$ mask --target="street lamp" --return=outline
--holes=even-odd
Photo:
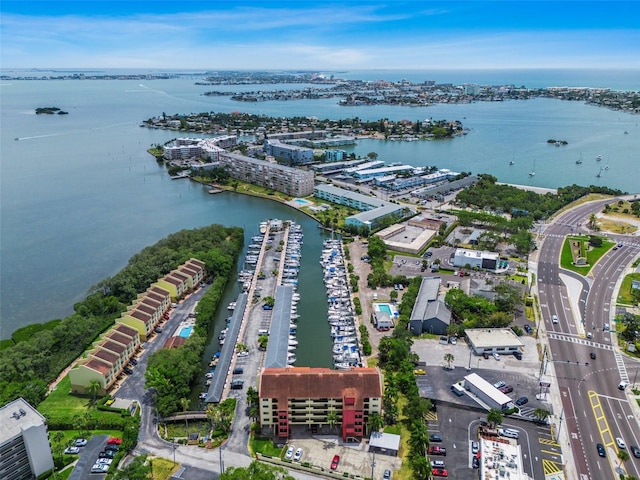
[[[223,445],[220,445],[219,450],[219,456],[220,468],[220,472],[221,474],[224,473],[224,466],[222,454]]]
[[[375,460],[375,449],[373,452],[373,459],[371,465],[371,477],[373,480],[374,476],[374,469],[376,465]]]

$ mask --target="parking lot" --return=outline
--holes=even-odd
[[[366,440],[359,443],[344,444],[337,436],[314,436],[306,435],[301,438],[297,435],[286,445],[293,445],[297,448],[302,448],[303,452],[300,463],[308,462],[313,465],[329,470],[334,456],[339,455],[340,459],[336,472],[342,475],[345,471],[350,475],[359,475],[366,478],[371,478],[373,455],[366,450],[368,446]],[[401,461],[398,457],[376,454],[373,470],[373,480],[382,479],[385,468],[394,471],[401,469]]]

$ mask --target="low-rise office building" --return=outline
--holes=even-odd
[[[382,414],[382,377],[376,368],[357,368],[350,370],[333,370],[325,368],[290,367],[288,368],[265,368],[260,376],[259,397],[260,417],[261,425],[271,429],[273,434],[282,439],[288,438],[293,427],[320,428],[329,426],[329,412],[336,412],[343,441],[360,440],[366,433],[366,425],[372,413]]]
[[[0,478],[4,480],[20,480],[36,478],[54,469],[54,465],[46,422],[43,416],[22,398],[19,398],[0,408],[0,455]]]
[[[472,351],[477,355],[498,353],[499,354],[512,354],[521,350],[525,346],[520,339],[510,328],[479,328],[477,329],[466,329],[465,334],[467,337]]]
[[[480,269],[492,271],[498,271],[502,265],[499,259],[499,254],[495,252],[472,250],[459,248],[455,250],[453,261],[453,265],[458,268],[465,268]]]

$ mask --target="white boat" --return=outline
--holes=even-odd
[[[597,160],[598,162],[602,160],[602,155],[598,155],[596,158],[596,162]]]
[[[230,302],[228,305],[228,310],[232,311],[234,310],[236,306],[236,302]]]
[[[294,339],[295,340],[289,339],[288,344],[290,346],[296,346],[298,345],[298,341]]]
[[[336,362],[335,364],[334,362],[334,367],[339,370],[350,370],[352,367],[352,365],[347,362]]]
[[[208,395],[208,392],[204,392],[200,393],[198,397],[200,398],[198,399],[206,399]]]
[[[294,355],[287,358],[287,364],[290,365],[294,364],[295,363],[297,359],[296,359],[295,355]]]

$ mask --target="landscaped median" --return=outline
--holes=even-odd
[[[591,269],[603,255],[607,253],[615,244],[615,243],[603,237],[592,235],[570,236],[566,238],[563,247],[561,257],[561,267],[565,269],[570,270],[585,276],[588,275]]]

